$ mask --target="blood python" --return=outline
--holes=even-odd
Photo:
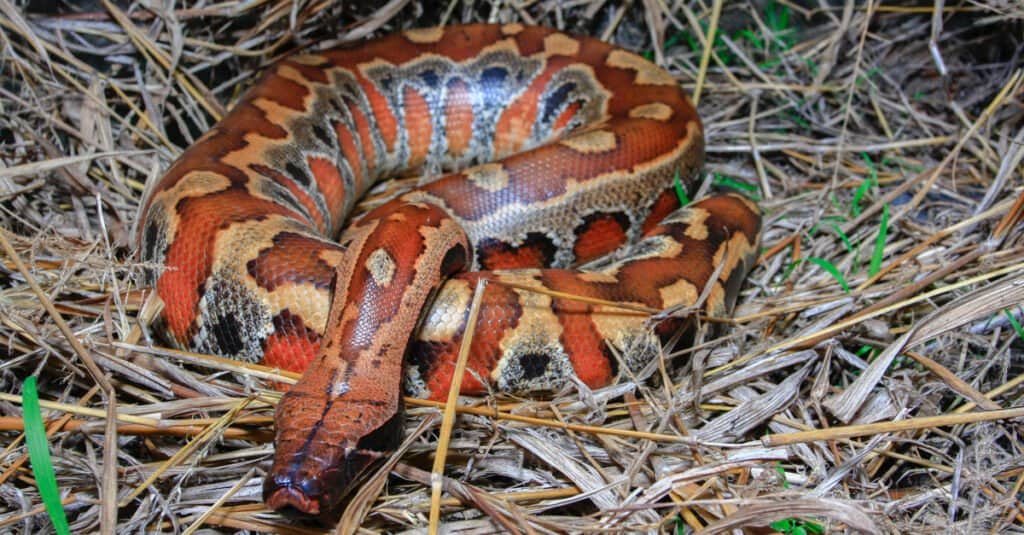
[[[408,31],[350,47],[288,57],[273,65],[220,123],[192,145],[151,189],[141,210],[141,256],[162,267],[153,280],[164,307],[154,326],[173,345],[306,372],[277,407],[274,463],[263,490],[270,507],[326,517],[335,513],[346,489],[400,439],[402,385],[413,394],[436,399],[447,395],[477,281],[487,279],[462,392],[552,390],[572,380],[594,388],[611,382],[623,368],[635,369],[655,358],[661,340],[679,332],[685,320],[671,317],[649,329],[647,311],[701,304],[708,316],[728,313],[757,245],[760,221],[756,207],[739,196],[714,196],[679,211],[674,181],[687,187],[704,159],[701,121],[674,78],[642,57],[594,39],[514,24],[457,26]],[[384,177],[441,174],[353,219],[342,229],[359,198]]]

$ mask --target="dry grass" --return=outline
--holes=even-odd
[[[446,529],[467,533],[727,530],[789,519],[805,529],[975,533],[1024,532],[1023,333],[1024,245],[1019,225],[1024,206],[1024,21],[1024,5],[1010,1],[919,4],[917,8],[849,4],[824,10],[815,3],[584,0],[460,2],[397,0],[369,7],[279,0],[206,3],[112,2],[0,0],[0,374],[0,532],[52,531],[24,455],[19,402],[23,378],[36,373],[49,418],[50,446],[72,531],[262,530],[304,534],[261,506],[259,488],[270,451],[273,381],[289,381],[270,370],[159,349],[142,337],[137,321],[145,294],[131,252],[132,231],[142,187],[223,113],[260,67],[291,49],[350,41],[400,28],[482,20],[547,24],[650,52],[696,94],[708,129],[708,176],[748,185],[767,213],[763,255],[746,288],[734,321],[694,349],[667,351],[658,378],[542,400],[463,399],[449,439],[435,506]],[[400,457],[360,496],[344,522],[363,533],[425,530],[431,507],[431,470],[442,420],[436,405],[410,402],[409,438]],[[696,23],[717,36],[710,52]],[[845,278],[842,285],[823,266],[833,266]]]

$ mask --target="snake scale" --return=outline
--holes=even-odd
[[[641,57],[592,38],[572,36],[545,28],[486,24],[410,30],[348,47],[289,56],[273,64],[217,125],[195,142],[150,189],[140,212],[141,259],[160,266],[151,280],[164,306],[153,326],[173,346],[305,372],[277,406],[274,461],[263,490],[271,508],[325,518],[336,513],[347,489],[401,438],[401,392],[436,399],[447,396],[477,282],[486,278],[462,392],[554,390],[573,380],[593,388],[610,383],[624,367],[636,369],[655,358],[661,341],[684,329],[687,320],[672,316],[649,329],[647,311],[701,304],[705,315],[727,315],[757,249],[760,219],[756,206],[738,195],[716,195],[679,210],[676,182],[688,188],[703,161],[703,129],[696,112],[674,77]],[[349,217],[359,198],[383,178],[419,175],[433,177],[354,218]]]

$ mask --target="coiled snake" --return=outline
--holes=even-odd
[[[407,31],[351,47],[287,57],[271,67],[221,122],[190,147],[152,188],[142,209],[141,246],[143,260],[164,265],[153,282],[165,306],[154,327],[176,346],[266,363],[305,374],[277,407],[274,463],[264,489],[269,506],[322,516],[333,514],[347,487],[400,438],[402,386],[415,395],[437,398],[447,394],[476,282],[482,278],[503,283],[486,285],[462,392],[553,390],[571,380],[596,388],[612,381],[622,366],[639,367],[657,355],[659,340],[682,329],[683,319],[670,319],[649,330],[637,308],[658,310],[697,303],[703,291],[705,314],[727,314],[756,251],[760,221],[756,207],[739,196],[713,196],[679,211],[674,179],[687,186],[703,161],[703,133],[699,117],[673,77],[641,57],[599,41],[540,28],[511,24],[458,26]],[[397,196],[343,226],[360,196],[382,178],[453,171]],[[632,243],[626,254],[614,252],[624,243]]]

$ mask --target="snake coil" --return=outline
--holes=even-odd
[[[639,56],[591,38],[571,36],[549,29],[510,24],[457,26],[406,31],[351,47],[287,57],[271,67],[221,122],[190,147],[153,187],[141,211],[142,259],[164,266],[153,282],[164,307],[154,327],[173,345],[306,372],[277,407],[274,463],[264,489],[270,507],[330,518],[353,482],[400,439],[402,386],[417,396],[437,398],[447,395],[478,279],[501,283],[486,285],[462,392],[551,390],[573,380],[594,388],[611,382],[623,366],[636,370],[656,356],[660,340],[680,330],[684,320],[671,319],[647,329],[643,310],[695,305],[705,292],[704,313],[728,314],[757,247],[760,219],[756,206],[736,195],[714,196],[679,211],[673,180],[689,184],[703,160],[703,130],[695,110],[672,76]],[[396,197],[342,226],[360,197],[382,178],[448,172]],[[614,253],[629,242],[628,255]]]

